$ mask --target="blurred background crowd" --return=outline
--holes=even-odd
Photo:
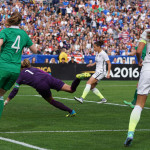
[[[81,55],[90,56],[95,55],[93,48],[93,43],[99,39],[103,39],[105,44],[104,43],[103,49],[111,56],[120,55],[124,56],[128,55],[133,51],[139,40],[141,34],[146,28],[150,28],[150,4],[149,0],[145,0],[141,1],[137,0],[133,1],[129,0],[19,0],[7,0],[3,1],[1,0],[0,5],[0,30],[5,29],[5,20],[10,17],[10,14],[15,11],[19,11],[22,15],[22,21],[19,27],[26,31],[33,42],[44,55],[59,55],[61,51],[62,51],[69,55]],[[23,54],[28,55],[32,54],[26,47],[23,51]]]

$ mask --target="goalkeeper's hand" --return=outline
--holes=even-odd
[[[9,100],[5,100],[4,103],[4,107],[7,103],[8,105]]]

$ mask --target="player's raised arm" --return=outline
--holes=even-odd
[[[110,60],[106,61],[108,65],[108,70],[107,77],[105,78],[110,78],[110,74],[111,66]]]
[[[148,35],[150,35],[148,33],[150,32],[145,30],[142,34],[140,40],[139,45],[138,43],[138,47],[136,53],[136,54],[138,61],[138,65],[141,66],[142,66],[142,59],[141,58],[142,52],[144,48],[147,43],[147,39],[149,39]]]
[[[3,39],[0,39],[0,50],[1,52],[1,47],[3,44]]]
[[[141,58],[143,49],[144,49],[146,42],[145,40],[141,40],[139,44],[137,49],[136,54],[138,61],[138,65],[141,66],[142,66],[142,59]]]
[[[35,54],[41,54],[41,53],[34,44],[28,48]]]
[[[86,65],[88,66],[86,67],[91,67],[97,64],[96,63],[95,61],[94,63]]]
[[[0,48],[3,44],[3,39],[0,39]]]

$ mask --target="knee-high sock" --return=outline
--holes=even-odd
[[[131,103],[134,105],[136,104],[137,98],[137,88],[134,95],[134,98]]]
[[[93,88],[92,90],[94,94],[95,94],[101,99],[105,98],[104,97],[97,88]]]
[[[76,89],[80,83],[81,80],[77,78],[75,78],[75,79],[72,83],[71,88],[74,93],[76,90]]]
[[[0,96],[0,117],[1,117],[3,110],[4,104],[4,100],[3,96]]]
[[[81,97],[84,99],[85,99],[85,98],[89,92],[91,88],[91,85],[90,84],[86,84],[86,86]]]
[[[72,111],[73,110],[69,108],[62,103],[57,101],[53,99],[54,100],[51,100],[50,104],[56,107],[57,108],[62,109],[60,110],[68,111],[70,114]]]
[[[142,108],[138,105],[136,105],[132,111],[130,117],[129,127],[128,131],[130,131],[134,132],[137,124],[138,124],[138,123],[140,119]]]

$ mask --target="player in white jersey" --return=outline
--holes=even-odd
[[[105,77],[106,73],[106,62],[108,65],[108,72],[106,77],[109,78],[110,78],[110,76],[111,64],[108,56],[106,52],[103,51],[101,47],[104,43],[103,41],[98,41],[94,43],[94,51],[97,52],[95,60],[95,62],[91,64],[88,64],[87,67],[90,67],[96,65],[96,69],[95,72],[87,82],[86,86],[81,97],[80,98],[74,97],[74,99],[81,103],[83,103],[83,102],[85,98],[91,89],[93,92],[93,93],[97,95],[101,100],[99,103],[104,103],[108,101],[104,98],[104,97],[96,87],[97,83],[102,79]],[[77,77],[82,76],[82,74],[78,74]]]
[[[128,133],[127,138],[124,144],[126,146],[130,146],[133,140],[133,136],[134,136],[135,129],[140,119],[141,113],[146,101],[147,97],[147,96],[150,92],[150,29],[146,29],[143,33],[142,32],[141,39],[138,46],[136,54],[138,61],[138,65],[142,67],[139,81],[137,95],[138,93],[136,105],[131,113],[130,117]],[[142,61],[141,56],[143,48],[144,50],[145,45],[147,46],[146,55],[143,62]]]

